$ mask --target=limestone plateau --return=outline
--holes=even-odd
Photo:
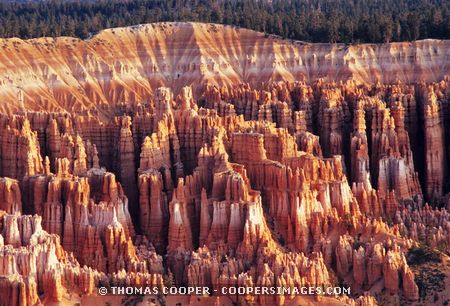
[[[450,41],[429,40],[407,43],[349,46],[293,42],[242,29],[208,24],[166,23],[106,30],[84,42],[73,38],[11,39],[0,40],[0,254],[0,305],[117,304],[124,300],[98,296],[98,287],[121,286],[207,286],[215,290],[224,286],[351,286],[351,295],[311,296],[266,295],[252,296],[179,296],[169,302],[195,305],[345,305],[445,304],[450,298],[449,252],[450,248],[450,91],[449,70]],[[172,297],[158,296],[152,302],[159,304]]]

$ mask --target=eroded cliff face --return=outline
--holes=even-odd
[[[1,297],[15,304],[47,303],[65,300],[64,290],[75,284],[83,295],[92,295],[99,284],[148,284],[162,287],[165,274],[177,285],[205,285],[215,289],[231,285],[286,286],[312,286],[345,283],[352,287],[352,297],[340,296],[335,302],[359,305],[374,305],[381,293],[411,301],[419,300],[419,289],[405,256],[409,248],[422,243],[448,251],[450,233],[445,182],[448,174],[445,168],[447,147],[444,128],[448,122],[446,107],[449,92],[447,82],[415,85],[358,85],[351,81],[341,85],[319,81],[311,85],[303,82],[270,84],[263,89],[256,89],[247,84],[229,87],[207,86],[200,100],[194,100],[191,87],[184,87],[176,97],[170,88],[159,87],[148,104],[129,109],[127,113],[105,121],[88,114],[29,112],[25,115],[2,115],[0,190],[2,217],[2,246],[10,259],[4,265]],[[251,300],[260,305],[284,304],[295,301],[295,296],[234,296],[233,301]],[[41,271],[43,263],[32,261],[42,257],[39,252],[45,252],[52,263],[59,261],[58,267]],[[410,131],[425,135],[424,142],[411,140]],[[32,271],[22,271],[15,262],[26,262]],[[18,250],[24,246],[30,257],[26,260]],[[316,296],[315,301],[326,303],[328,298]],[[433,199],[434,208],[427,204],[426,199]]]
[[[373,70],[367,79],[358,74],[364,82],[290,81],[260,83],[268,70],[300,80],[303,72],[307,81],[319,75],[301,70],[311,66],[330,78],[337,77],[325,67],[336,60],[325,55],[329,48],[337,48],[332,54],[356,52],[355,48],[374,48],[380,52],[395,45],[350,47],[344,51],[338,46],[293,44],[235,28],[196,24],[158,25],[105,31],[85,42],[74,40],[69,50],[67,38],[17,42],[17,48],[50,48],[55,55],[34,60],[52,62],[66,78],[77,78],[71,67],[82,60],[79,72],[91,81],[77,79],[82,85],[74,95],[72,85],[64,88],[57,76],[52,77],[61,89],[49,96],[40,81],[22,91],[37,90],[36,94],[18,101],[26,105],[51,105],[52,110],[78,110],[71,112],[32,112],[0,115],[0,262],[0,300],[12,305],[56,304],[81,297],[97,295],[96,287],[118,285],[196,285],[219,289],[225,286],[283,286],[287,287],[349,285],[352,295],[299,297],[294,295],[228,296],[226,301],[272,305],[313,302],[325,305],[373,305],[393,302],[431,302],[435,297],[444,300],[447,292],[424,292],[416,283],[416,275],[407,255],[409,248],[424,244],[444,252],[450,251],[449,178],[449,81],[408,83],[370,83],[379,70]],[[435,77],[447,69],[444,63],[437,64],[443,42],[422,42],[397,45],[402,51],[389,51],[400,63],[404,54],[427,44],[436,45],[438,57],[426,57]],[[245,48],[274,55],[277,63],[250,55],[244,62],[238,60]],[[422,76],[420,65],[399,66],[404,69],[405,79]],[[190,33],[195,37],[183,46],[173,38]],[[298,50],[311,50],[317,63],[301,58],[310,54]],[[221,304],[224,298],[214,295],[208,302]],[[133,84],[135,75],[152,75]],[[180,71],[180,81],[172,81],[172,72]],[[298,59],[299,74],[287,71],[296,69],[292,59]],[[43,104],[32,104],[31,97],[48,101]],[[91,76],[92,71],[111,71],[111,75],[98,74]],[[195,87],[185,86],[191,79],[199,81]],[[241,46],[228,46],[230,41],[241,41]],[[153,75],[166,75],[153,84]],[[183,54],[191,42],[198,46]],[[366,50],[358,56],[376,56]],[[212,55],[221,65],[206,60]],[[281,56],[290,49],[289,61]],[[14,110],[16,101],[4,107]],[[119,75],[109,68],[124,70]],[[159,86],[170,82],[173,88]],[[56,60],[62,55],[66,64]],[[450,275],[444,264],[444,274]]]
[[[177,95],[183,86],[192,85],[195,97],[200,97],[204,85],[228,86],[246,82],[259,89],[261,83],[284,81],[291,82],[301,80],[312,82],[321,77],[328,81],[335,81],[352,79],[360,83],[372,84],[376,82],[391,83],[399,80],[406,83],[421,81],[431,82],[440,80],[449,72],[449,41],[427,40],[414,42],[373,45],[311,44],[281,39],[249,30],[228,26],[194,23],[160,23],[133,27],[104,30],[86,41],[67,37],[24,40],[14,39],[0,39],[0,111],[8,112],[45,109],[49,111],[97,111],[103,115],[107,105],[125,105],[143,103],[150,100],[157,87],[169,86]]]

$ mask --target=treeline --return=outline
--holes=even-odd
[[[73,1],[53,0],[52,1],[0,3],[0,37],[14,37],[29,38],[47,36],[76,36],[84,39],[102,29],[163,21],[189,21],[208,22],[240,26],[292,39],[316,42],[342,42],[346,43],[371,42],[409,41],[428,38],[450,39],[450,0],[275,0],[271,1],[239,0],[125,0]]]

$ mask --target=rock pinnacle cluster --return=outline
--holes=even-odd
[[[180,63],[185,76],[196,70],[206,71],[200,83],[181,86],[148,71],[164,67],[162,50],[153,63],[142,56],[149,78],[133,85],[113,76],[119,68],[123,74],[142,69],[122,63],[119,56],[112,71],[97,58],[91,59],[101,71],[96,77],[100,87],[79,88],[79,96],[72,95],[58,74],[48,65],[47,76],[54,79],[51,97],[39,80],[34,88],[36,95],[23,97],[24,109],[13,103],[2,104],[0,118],[0,305],[52,305],[70,302],[89,305],[85,298],[100,298],[98,288],[116,286],[205,286],[216,292],[230,286],[293,287],[350,287],[351,294],[321,295],[219,295],[188,298],[188,305],[235,303],[242,305],[356,305],[362,306],[443,302],[450,297],[445,290],[425,291],[409,254],[416,248],[435,250],[444,261],[450,249],[450,163],[450,82],[449,78],[418,80],[412,71],[406,71],[403,80],[392,81],[386,75],[381,82],[365,78],[333,81],[331,72],[328,78],[294,80],[293,76],[277,81],[268,77],[262,83],[235,78],[220,56],[211,61],[205,56],[198,67]],[[74,42],[74,50],[69,52],[66,41],[46,39],[25,42],[29,48],[38,48],[41,43],[50,48],[59,48],[69,61],[85,53],[75,48],[80,44],[113,43],[106,38],[118,29],[105,32],[87,42]],[[78,73],[66,77],[91,79],[92,73],[72,62]],[[53,105],[51,110],[25,109],[37,100]],[[250,56],[242,76],[257,75],[250,64],[261,61]],[[167,31],[186,31],[186,25],[164,25]],[[140,36],[152,26],[127,30]],[[444,282],[448,282],[448,266],[443,265]],[[192,25],[197,28],[221,31],[215,27]],[[207,81],[211,69],[221,72]],[[138,40],[127,42],[141,51]],[[0,82],[7,82],[7,74],[2,72]],[[0,54],[0,65],[9,65]],[[36,63],[45,64],[43,59],[35,58]],[[15,44],[13,39],[2,44]],[[111,98],[105,92],[119,96]]]

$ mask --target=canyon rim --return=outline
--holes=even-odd
[[[449,303],[450,199],[450,41],[434,39],[380,44],[332,44],[295,41],[232,26],[189,22],[166,22],[104,30],[86,40],[70,37],[0,40],[0,305],[75,305],[139,303],[198,305],[428,305]],[[98,289],[123,286],[148,286],[207,287],[213,291],[225,287],[350,287],[351,294],[261,295],[101,295]]]

